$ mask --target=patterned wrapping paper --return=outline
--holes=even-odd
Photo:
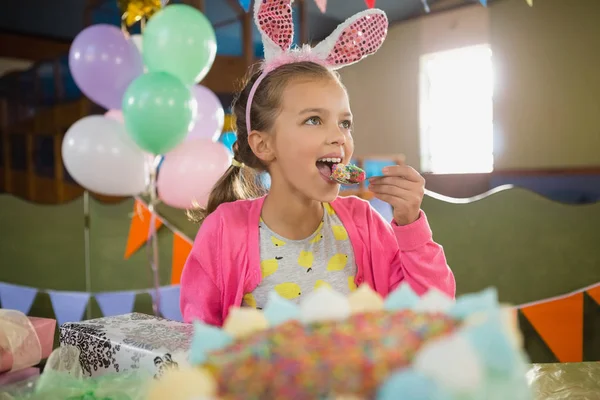
[[[85,376],[99,376],[109,373],[131,372],[138,370],[146,370],[158,378],[168,368],[178,367],[179,364],[186,361],[193,333],[193,325],[176,322],[138,313],[132,313],[114,317],[108,317],[84,321],[77,323],[65,323],[60,328],[60,346],[76,346],[80,351],[80,363]]]
[[[379,386],[393,370],[410,364],[421,346],[428,341],[454,332],[458,326],[458,322],[443,314],[418,314],[409,310],[394,313],[385,311],[357,314],[341,322],[325,322],[307,325],[294,321],[249,336],[220,351],[209,354],[206,363],[217,378],[220,400],[276,398],[301,400],[305,399],[326,398],[333,394],[352,393],[371,398]]]

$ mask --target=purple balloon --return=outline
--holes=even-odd
[[[140,53],[133,42],[127,39],[121,30],[115,26],[103,24],[98,24],[85,29],[76,37],[71,46],[69,56],[69,66],[74,79],[77,85],[86,96],[96,103],[108,109],[120,109],[123,95],[131,82],[143,73],[143,61]]]
[[[193,127],[188,134],[187,140],[194,139],[211,139],[214,143],[218,140],[222,132],[224,121],[224,111],[221,103],[218,97],[209,89],[201,85],[194,85],[192,90],[197,102],[197,116]]]

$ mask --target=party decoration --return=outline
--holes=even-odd
[[[149,19],[162,8],[162,4],[161,0],[117,0],[118,6],[122,14],[122,19],[128,27],[143,19]]]
[[[523,314],[532,325],[540,336],[556,356],[560,362],[581,362],[583,355],[583,293],[577,293],[572,295],[549,302],[543,302],[526,306],[521,309]]]
[[[375,7],[376,1],[377,0],[365,0],[365,2],[368,8],[370,9]]]
[[[526,0],[527,4],[531,7],[533,6],[533,0]]]
[[[156,155],[168,152],[174,148],[185,139],[196,113],[197,104],[190,90],[183,83],[173,76],[163,72],[151,72],[137,78],[128,88],[123,98],[122,110],[124,115],[127,132],[139,147],[146,151]]]
[[[108,110],[104,115],[106,118],[114,120],[121,123],[122,124],[124,124],[124,118],[121,110]]]
[[[171,284],[175,285],[179,284],[185,263],[192,248],[192,243],[182,236],[176,233],[173,236],[172,264],[171,269]]]
[[[209,139],[196,139],[185,142],[174,150],[166,154],[158,179],[157,185],[159,198],[166,204],[173,207],[184,209],[189,209],[198,205],[202,206],[206,205],[211,188],[223,174],[231,164],[231,155],[222,144],[213,142]]]
[[[264,314],[269,324],[269,326],[274,327],[291,320],[296,320],[300,319],[300,310],[298,306],[292,302],[282,297],[275,292],[269,292],[268,298],[266,306],[264,310]]]
[[[122,315],[132,312],[136,295],[136,291],[123,291],[121,292],[112,292],[98,293],[94,296],[100,308],[104,317]]]
[[[69,54],[69,67],[74,80],[81,91],[94,102],[108,109],[120,109],[123,95],[132,81],[143,73],[143,63],[142,58],[134,43],[128,39],[118,27],[110,25],[99,24],[88,27],[78,34],[71,46]]]
[[[223,325],[223,330],[235,338],[242,338],[252,333],[266,329],[268,325],[267,319],[265,318],[264,314],[253,308],[232,308],[230,311],[228,316]]]
[[[300,310],[301,320],[306,323],[325,321],[340,321],[348,318],[351,313],[350,305],[347,298],[340,293],[326,287],[322,287],[307,294],[300,306]],[[322,306],[327,303],[327,307]]]
[[[418,372],[430,378],[445,388],[449,388],[453,391],[465,393],[473,393],[482,384],[484,370],[482,367],[477,354],[473,347],[465,338],[458,335],[450,335],[450,336],[428,343],[419,351],[413,362],[413,368]]]
[[[321,13],[325,13],[326,11],[327,4],[327,0],[315,0],[315,2],[317,6],[321,12]]]
[[[150,212],[145,204],[139,200],[136,200],[134,204],[134,209],[132,214],[128,237],[125,251],[124,258],[127,259],[147,242],[150,229],[151,212]],[[162,219],[157,219],[155,227],[155,230],[159,230],[163,223]]]
[[[0,308],[16,310],[24,314],[28,314],[37,294],[37,290],[36,289],[24,286],[5,283],[0,282]]]
[[[192,139],[196,138],[209,139],[216,141],[218,140],[223,128],[225,115],[219,98],[209,89],[201,85],[196,85],[191,89],[196,100],[197,107],[197,111],[193,127],[188,134],[187,138]]]
[[[428,4],[427,0],[421,0],[424,8],[424,10],[427,14],[428,13],[430,12],[430,8]]]
[[[384,302],[384,309],[392,311],[397,311],[405,309],[410,309],[414,308],[419,301],[419,297],[412,289],[408,283],[402,283],[392,292],[388,295]]]
[[[150,295],[152,296],[154,301],[158,303],[158,308],[162,317],[174,321],[183,322],[180,306],[180,285],[170,286],[158,287],[160,299],[159,303],[154,297],[156,296],[156,290],[149,291]]]
[[[485,7],[487,7],[487,0],[480,0],[481,4]]]
[[[231,132],[235,131],[236,127],[236,123],[235,116],[231,114],[226,114],[225,116],[223,128],[224,132]]]
[[[90,293],[61,291],[48,291],[55,315],[59,326],[65,323],[80,321],[82,318],[90,297]]]
[[[404,369],[392,374],[380,388],[377,394],[377,400],[398,400],[400,395],[403,400],[450,400],[453,398],[444,392],[433,380],[411,369]]]
[[[222,330],[213,326],[205,324],[201,322],[194,322],[194,334],[190,348],[189,359],[190,363],[195,365],[204,363],[206,360],[206,353],[224,348],[230,345],[234,338]]]
[[[85,117],[73,124],[66,133],[62,143],[62,155],[65,167],[74,180],[87,189],[96,193],[113,196],[130,196],[144,192],[147,186],[148,168],[145,155],[127,136],[124,125],[112,119],[97,115]]]
[[[237,139],[237,135],[233,132],[225,132],[223,133],[222,133],[219,139],[219,142],[223,144],[232,154],[233,152],[233,145]]]
[[[363,284],[355,291],[348,296],[348,301],[350,305],[351,313],[354,314],[368,312],[378,311],[383,309],[384,302],[381,296],[377,292],[373,291],[368,284]]]
[[[176,77],[184,83],[189,85],[199,82],[205,77],[213,63],[216,55],[216,40],[214,31],[210,22],[200,11],[188,5],[178,4],[169,6],[152,18],[147,25],[143,35],[143,57],[149,72],[166,72]]]
[[[420,298],[419,302],[415,305],[414,309],[417,311],[426,312],[446,312],[453,304],[453,300],[449,297],[440,291],[436,289],[430,289],[424,296]]]

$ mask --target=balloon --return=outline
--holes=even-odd
[[[233,152],[233,145],[237,139],[235,132],[225,132],[220,136],[219,140],[229,151]]]
[[[108,118],[119,122],[122,124],[124,124],[124,119],[122,111],[113,109],[108,111],[104,114],[106,118]]]
[[[123,124],[103,116],[94,115],[82,118],[70,127],[65,136],[62,143],[62,156],[66,169],[76,182],[93,192],[106,195],[119,196],[130,196],[139,194],[145,190],[148,182],[148,166],[145,159],[145,154],[128,138]]]
[[[215,33],[210,22],[201,12],[190,6],[181,4],[169,6],[154,16],[148,23],[143,34],[143,58],[150,72],[164,71],[174,75],[186,84],[190,85],[200,81],[205,77],[213,63],[216,55],[216,42]]]
[[[191,89],[197,102],[197,114],[194,126],[188,134],[187,139],[198,138],[208,138],[214,141],[218,140],[223,128],[224,122],[224,111],[218,97],[209,89],[201,85],[196,85]]]
[[[160,154],[165,153],[173,149],[184,140],[194,119],[197,107],[196,102],[189,88],[172,75],[162,72],[156,72],[143,75],[136,79],[128,88],[123,99],[122,109],[128,134],[142,149],[153,154]]]
[[[212,187],[223,174],[231,164],[231,155],[222,144],[213,142],[209,139],[196,139],[184,143],[165,155],[158,178],[157,185],[159,198],[166,204],[177,208],[188,209],[198,204],[202,206],[206,205]]]
[[[77,85],[84,94],[96,103],[108,109],[117,109],[121,108],[122,97],[131,82],[143,73],[143,63],[142,58],[134,43],[126,38],[122,31],[117,26],[98,24],[85,29],[76,37],[71,46],[69,54],[69,68]]]

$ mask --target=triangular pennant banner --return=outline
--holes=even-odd
[[[317,6],[321,12],[321,13],[325,13],[326,11],[327,4],[327,0],[315,0],[315,2]]]
[[[140,201],[136,200],[134,206],[133,215],[131,220],[127,244],[125,252],[124,258],[127,259],[138,250],[139,250],[141,246],[147,242],[150,226],[151,214],[146,206]],[[156,221],[156,232],[162,225],[162,221],[157,218]]]
[[[175,321],[183,322],[183,319],[180,308],[180,288],[179,284],[174,286],[159,287],[160,298],[159,307],[160,313],[164,318]],[[149,293],[155,302],[155,289],[149,291]]]
[[[598,305],[600,305],[600,285],[597,286],[587,290],[586,292],[589,296],[595,300]]]
[[[90,297],[90,293],[80,292],[54,291],[48,291],[57,321],[59,326],[67,322],[78,322],[82,320],[84,312]]]
[[[481,4],[486,7],[487,7],[487,0],[480,0]]]
[[[573,295],[563,298],[528,306],[521,308],[522,312],[533,326],[544,341],[556,356],[561,363],[570,362],[581,362],[583,355],[583,293],[578,293]]]
[[[0,304],[2,308],[7,309],[17,310],[26,315],[28,314],[38,291],[37,289],[29,287],[4,283],[0,283]]]
[[[172,262],[172,269],[171,282],[174,286],[180,283],[182,271],[189,254],[191,252],[192,246],[187,240],[183,238],[178,234],[174,232],[173,239]]]
[[[133,309],[136,293],[132,291],[125,291],[123,292],[108,292],[95,294],[96,301],[97,301],[104,317],[121,315],[131,313]]]
[[[376,0],[365,0],[365,2],[368,8],[374,8],[375,6]]]
[[[533,6],[533,0],[526,0],[527,4],[531,7]]]
[[[250,8],[251,2],[251,0],[239,0],[240,5],[241,5],[246,12],[248,12]]]

